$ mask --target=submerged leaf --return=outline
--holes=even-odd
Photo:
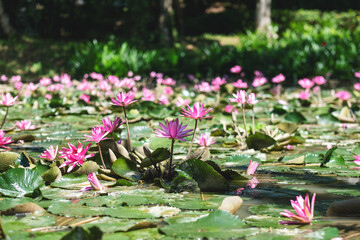
[[[260,149],[268,147],[275,144],[276,142],[276,140],[271,137],[267,135],[262,133],[256,132],[255,134],[251,135],[246,139],[246,143],[249,148],[252,148],[256,150],[260,150]]]

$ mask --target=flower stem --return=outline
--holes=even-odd
[[[7,117],[8,113],[9,107],[6,107],[6,112],[0,127],[1,130],[3,126]]]
[[[129,128],[128,121],[127,117],[126,112],[125,106],[123,106],[124,115],[127,129],[128,140],[129,146],[129,151],[132,151],[132,148],[131,141]]]
[[[245,137],[247,137],[248,136],[246,124],[245,111],[245,107],[243,103],[242,106],[242,112],[244,125],[245,131]]]
[[[174,145],[175,139],[172,139],[170,151],[170,158],[168,166],[168,178],[172,177],[171,176],[172,168],[173,152]]]
[[[255,116],[254,105],[252,108],[252,133],[255,134]]]
[[[190,144],[187,156],[188,158],[191,152],[195,136],[197,127],[197,123],[198,119],[195,119],[195,125],[194,127],[192,140]]]
[[[104,169],[106,169],[106,168],[103,158],[101,150],[100,143],[98,143],[99,152],[100,156],[103,166]]]
[[[321,94],[321,90],[320,88],[318,92],[318,96],[319,106],[323,105],[322,104],[322,98]]]

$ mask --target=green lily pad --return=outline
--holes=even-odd
[[[183,191],[192,192],[199,192],[200,190],[197,182],[190,176],[185,172],[180,170],[177,170],[178,175],[171,181],[170,192],[185,192]]]
[[[339,195],[356,196],[360,196],[360,189],[328,189],[327,192]]]
[[[40,174],[36,170],[20,168],[16,168],[14,169],[10,169],[2,175],[0,177],[0,193],[6,196],[15,197],[21,197],[32,194],[37,189],[42,186],[44,182]]]
[[[209,214],[208,216],[201,218],[194,222],[190,222],[180,223],[171,224],[160,229],[160,231],[165,233],[168,236],[174,237],[193,238],[216,238],[218,239],[239,238],[243,237],[247,235],[254,234],[260,230],[252,228],[244,228],[245,223],[230,213],[225,211],[218,210]]]
[[[229,189],[229,184],[223,176],[216,171],[209,165],[207,163],[197,159],[190,159],[183,162],[177,167],[182,170],[191,176],[198,184],[201,190],[201,191],[214,192],[225,191]]]
[[[271,137],[267,135],[262,133],[256,132],[255,134],[251,135],[246,139],[246,143],[249,148],[252,148],[256,150],[260,150],[260,149],[268,147],[275,144],[276,142],[276,140]]]
[[[151,160],[148,158],[144,159],[141,163],[140,165],[142,168],[147,167],[152,165],[163,161],[170,158],[170,151],[165,148],[159,148],[157,149],[151,153]]]
[[[321,114],[316,117],[318,124],[324,125],[326,124],[330,124],[339,123],[340,121],[335,117],[331,114],[329,113],[323,113],[325,114]]]
[[[140,179],[140,173],[139,173],[135,163],[125,158],[121,157],[116,160],[113,165],[112,168],[115,173],[124,178],[132,181],[136,181]]]
[[[78,239],[87,240],[93,240],[102,239],[103,232],[96,226],[94,226],[87,229],[87,228],[80,227],[76,227],[70,232],[64,236],[63,237],[61,240],[80,240]]]
[[[284,120],[295,123],[302,123],[306,122],[306,118],[300,113],[296,111],[295,111],[287,113],[284,117]]]
[[[265,215],[275,217],[281,217],[280,212],[282,212],[285,210],[291,210],[291,207],[283,205],[267,204],[262,204],[264,205],[259,205],[251,206],[249,209],[249,211],[255,214],[260,215]]]

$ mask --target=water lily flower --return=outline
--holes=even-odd
[[[339,91],[336,93],[336,97],[344,101],[345,101],[351,98],[351,94],[349,92],[345,91]]]
[[[156,76],[156,72],[155,71],[151,71],[153,72],[149,72],[151,73],[149,74],[151,78],[155,78]]]
[[[0,104],[6,107],[9,107],[14,105],[15,104],[18,97],[19,96],[13,97],[12,97],[10,93],[3,93],[2,95],[2,99],[0,100]]]
[[[174,94],[173,88],[169,86],[166,86],[164,89],[164,93],[167,95],[171,95]]]
[[[2,130],[0,130],[0,147],[7,148],[8,150],[8,147],[4,146],[8,144],[9,144],[13,142],[11,139],[11,137],[5,137],[5,132]]]
[[[67,172],[68,172],[72,171],[75,166],[78,165],[82,166],[85,159],[89,158],[94,156],[94,154],[86,154],[91,145],[92,144],[88,144],[84,149],[83,145],[79,142],[77,147],[68,142],[69,149],[65,148],[61,148],[63,150],[58,152],[61,154],[60,158],[64,158],[66,159],[64,163],[59,166],[59,168],[66,167],[64,166],[71,165],[68,169]]]
[[[52,84],[52,80],[50,78],[44,77],[45,78],[41,78],[39,82],[40,84],[40,85],[44,86],[48,86]]]
[[[214,86],[220,86],[224,84],[226,84],[226,82],[225,78],[216,77],[216,78],[212,80],[211,84]]]
[[[89,173],[87,178],[91,185],[91,187],[85,187],[80,190],[81,191],[82,191],[93,190],[91,189],[98,191],[103,191],[105,189],[100,182],[97,177],[95,173],[93,172],[91,173]]]
[[[90,101],[90,97],[91,99],[90,95],[82,94],[79,98],[79,99],[84,101],[85,103],[89,103]]]
[[[304,79],[300,79],[298,82],[298,83],[301,87],[305,89],[309,89],[314,86],[314,82],[309,79],[305,78]]]
[[[195,120],[195,124],[194,128],[193,137],[190,146],[189,145],[188,155],[190,155],[192,147],[196,132],[197,128],[197,122],[199,119],[200,123],[202,119],[207,118],[211,118],[214,116],[204,116],[207,114],[212,110],[212,108],[206,109],[203,104],[201,105],[197,102],[193,105],[192,109],[189,105],[187,106],[188,110],[183,109],[185,108],[180,109],[182,110],[182,115],[179,115],[187,118],[191,118]]]
[[[315,76],[312,80],[315,84],[320,85],[322,85],[326,83],[327,82],[325,78],[322,76]]]
[[[23,83],[21,82],[14,82],[14,86],[16,90],[20,91],[23,85]]]
[[[358,165],[359,165],[359,167],[354,167],[350,169],[360,169],[360,159],[360,155],[355,155],[354,158],[355,158],[354,163]]]
[[[187,125],[182,126],[182,123],[179,124],[179,119],[177,118],[174,120],[170,121],[166,120],[166,126],[161,123],[159,123],[161,129],[156,129],[155,132],[155,136],[163,138],[167,138],[172,140],[171,144],[170,153],[170,159],[167,166],[168,171],[168,175],[170,178],[172,170],[173,149],[175,139],[177,139],[181,141],[186,141],[185,137],[192,135],[189,133],[194,130],[192,129],[188,129],[186,130]]]
[[[355,72],[354,75],[355,77],[360,78],[360,70],[359,72]]]
[[[203,147],[207,147],[215,143],[216,142],[216,138],[215,137],[211,137],[209,133],[207,132],[203,134],[202,134],[196,138],[196,143],[197,143]]]
[[[177,117],[176,119],[169,122],[170,121],[166,120],[166,126],[163,124],[159,122],[161,129],[160,128],[156,129],[155,135],[158,137],[172,139],[177,139],[181,141],[186,141],[185,138],[185,137],[190,136],[189,132],[193,131],[190,129],[185,130],[187,126],[187,125],[182,126],[184,125],[181,122],[179,125],[179,120]]]
[[[4,82],[8,80],[7,76],[3,74],[2,76],[1,74],[0,80]]]
[[[116,99],[112,98],[111,97],[111,102],[112,104],[124,107],[133,103],[137,102],[139,100],[134,100],[134,96],[133,92],[127,92],[129,93],[123,92],[116,94]]]
[[[110,117],[106,117],[102,119],[102,122],[104,127],[107,132],[112,133],[121,126],[124,122],[125,121],[121,121],[121,117],[115,117],[114,121],[112,122],[110,119]]]
[[[256,186],[260,183],[256,177],[255,176],[250,180],[249,180],[246,186],[246,187],[250,188],[254,189],[252,188],[256,188]]]
[[[175,105],[179,107],[184,106],[185,106],[189,105],[191,101],[188,99],[184,99],[180,97],[178,97],[175,102]]]
[[[248,88],[248,86],[247,82],[243,82],[242,79],[238,79],[238,81],[232,83],[233,86],[237,88],[243,89]]]
[[[97,143],[98,143],[103,140],[107,139],[106,135],[110,133],[109,132],[108,130],[107,132],[105,128],[101,126],[97,126],[97,127],[92,128],[92,135],[83,135],[89,139],[85,140],[86,141],[93,141]]]
[[[21,76],[19,75],[15,75],[10,78],[10,82],[21,82]]]
[[[298,98],[302,100],[306,100],[309,99],[310,96],[308,92],[306,91],[302,91],[301,93],[300,91]]]
[[[251,158],[246,172],[247,175],[252,175],[254,174],[256,170],[259,165],[259,163],[255,161],[251,161],[253,160]]]
[[[278,84],[284,81],[285,81],[285,76],[281,73],[272,78],[272,82],[274,83],[278,83]]]
[[[241,66],[237,65],[233,66],[230,70],[231,73],[236,73],[236,74],[240,73],[242,69]]]
[[[234,98],[229,98],[229,101],[232,102],[236,102],[241,104],[242,110],[243,120],[245,132],[245,134],[246,138],[248,134],[247,131],[246,125],[245,110],[245,104],[247,101],[247,96],[245,90],[240,90],[239,92],[238,90],[236,94],[233,94]]]
[[[292,150],[294,147],[291,145],[289,144],[284,147],[288,150]]]
[[[156,99],[156,97],[154,93],[150,90],[144,87],[142,90],[142,92],[143,98],[142,96],[141,100],[146,101],[150,101],[154,102]]]
[[[170,78],[167,78],[163,79],[161,83],[166,85],[170,85],[171,86],[176,84],[176,81],[174,79]]]
[[[305,201],[301,195],[297,196],[296,201],[292,200],[291,199],[291,204],[294,209],[295,209],[296,213],[296,214],[293,213],[287,210],[283,210],[285,211],[280,213],[281,215],[292,219],[296,221],[283,221],[279,223],[282,224],[310,224],[313,218],[314,214],[314,209],[316,193],[314,193],[312,198],[311,205],[310,203],[308,194],[306,194]]]
[[[162,94],[158,99],[160,104],[163,105],[168,105],[170,103],[167,96]]]
[[[354,89],[358,91],[360,91],[360,83],[355,83],[354,85]]]
[[[16,121],[16,123],[15,123],[18,128],[22,130],[32,130],[36,128],[36,125],[32,125],[32,122],[30,121],[24,120],[20,120],[22,121]]]
[[[201,120],[200,121],[205,118],[211,118],[214,116],[204,116],[207,114],[212,110],[212,108],[208,108],[208,109],[204,107],[204,104],[200,105],[201,104],[197,102],[193,105],[192,109],[188,104],[187,106],[188,110],[181,108],[182,112],[181,112],[183,117],[189,118],[197,120]]]
[[[240,90],[239,92],[238,90],[236,94],[233,94],[234,98],[229,98],[229,101],[232,102],[236,102],[241,104],[245,104],[247,99],[247,95],[245,91],[246,90]]]
[[[224,110],[225,112],[230,113],[234,111],[236,113],[238,113],[237,109],[233,106],[231,105],[226,105]]]
[[[254,105],[259,102],[256,98],[255,93],[250,93],[247,97],[247,98],[246,102],[251,105]]]
[[[194,86],[195,91],[196,90],[199,90],[201,92],[211,92],[213,89],[208,82],[206,82],[202,81],[201,83]]]
[[[255,77],[252,84],[253,87],[259,87],[267,83],[268,82],[266,78],[262,76],[260,77]]]
[[[48,149],[38,156],[41,158],[48,161],[54,161],[56,157],[58,151],[58,147],[57,145],[55,149],[53,146],[50,146]]]

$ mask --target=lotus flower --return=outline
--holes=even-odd
[[[48,161],[54,161],[56,157],[58,149],[58,147],[57,145],[55,150],[53,146],[50,146],[49,148],[40,155],[39,156],[39,157]]]
[[[291,204],[292,206],[295,210],[297,214],[295,214],[287,210],[283,210],[285,211],[280,213],[281,215],[292,219],[296,221],[283,221],[279,223],[282,224],[310,224],[313,218],[314,214],[314,209],[316,193],[314,193],[312,198],[311,205],[310,204],[309,200],[309,196],[310,195],[306,194],[305,201],[302,196],[297,196],[296,201],[292,200],[291,199]]]

